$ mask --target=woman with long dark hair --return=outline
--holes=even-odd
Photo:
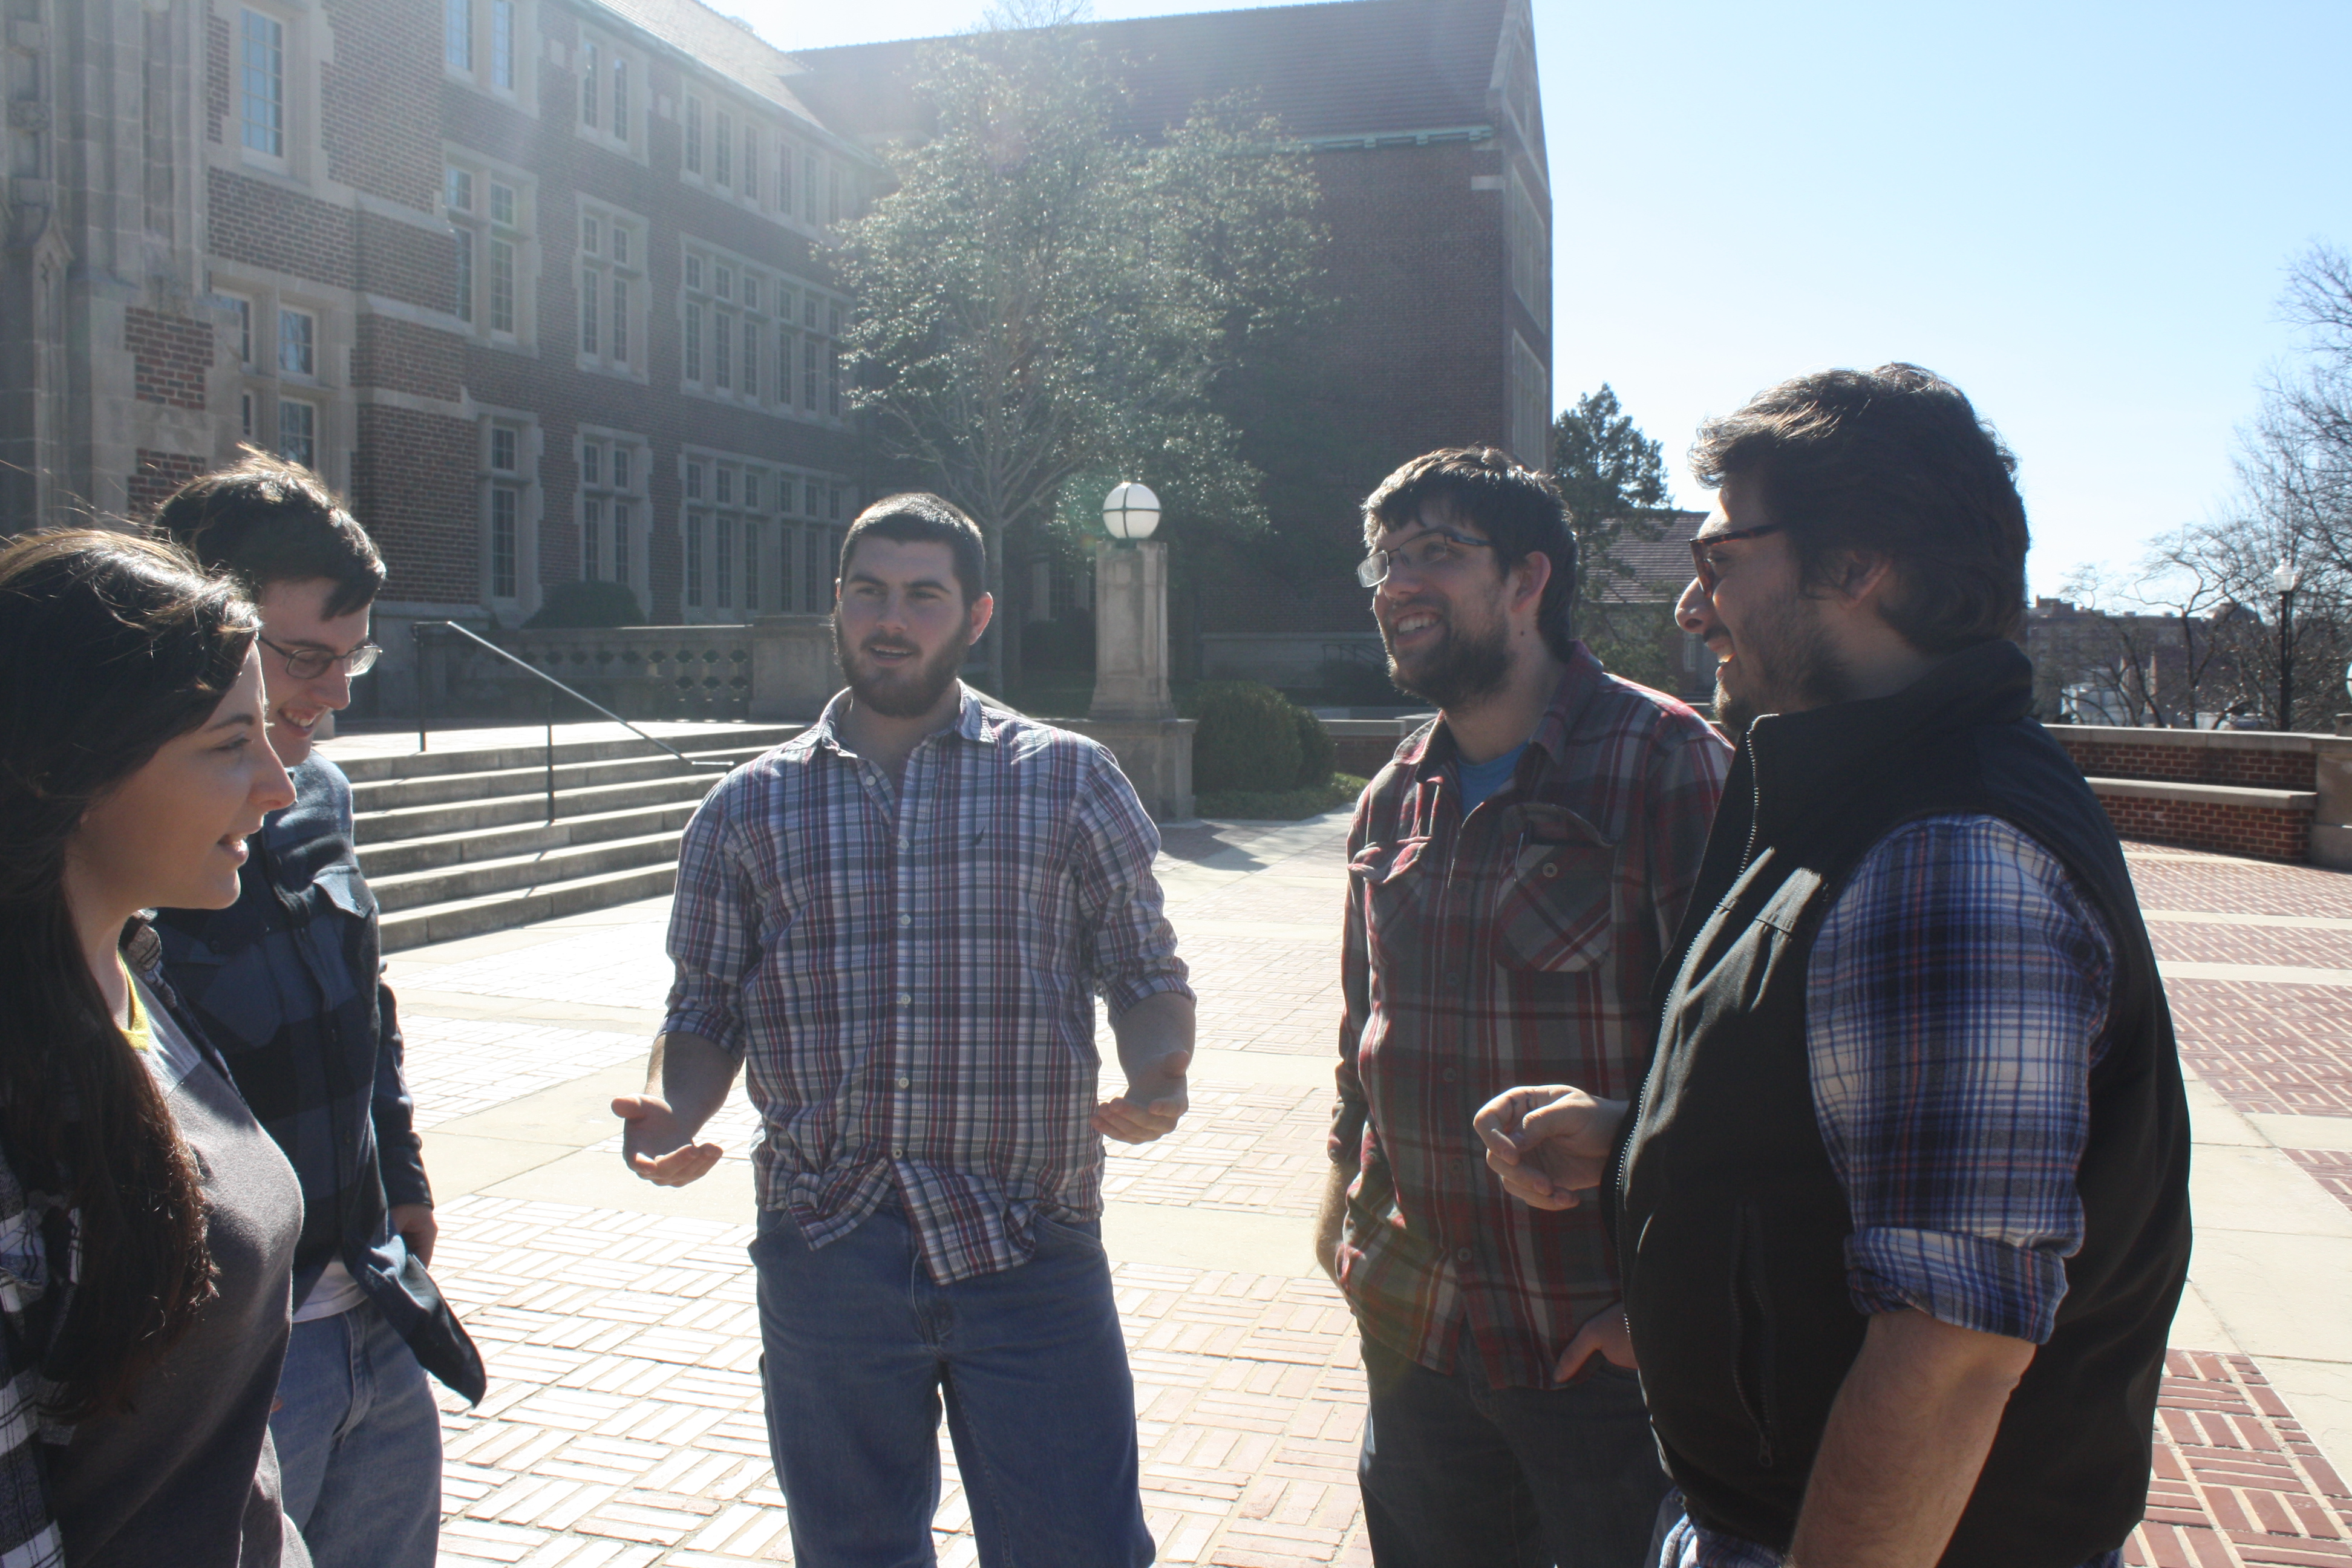
[[[0,550],[0,1552],[8,1562],[275,1568],[309,1560],[280,1510],[267,1423],[289,1331],[289,1277],[301,1213],[295,1178],[160,979],[158,945],[139,913],[154,906],[221,907],[236,899],[245,837],[293,794],[267,742],[253,606],[172,547],[102,531],[38,534]]]

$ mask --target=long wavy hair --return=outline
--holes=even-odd
[[[215,1289],[197,1169],[148,1069],[115,1026],[78,941],[63,883],[68,842],[92,805],[146,764],[165,742],[204,722],[236,681],[258,628],[255,611],[234,585],[204,575],[176,547],[94,530],[33,535],[0,550],[0,1147],[24,1186],[62,1194],[79,1213],[81,1275],[44,1369],[53,1386],[48,1411],[67,1422],[126,1408],[141,1376],[185,1332]]]

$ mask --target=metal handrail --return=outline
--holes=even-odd
[[[721,761],[689,758],[672,746],[523,659],[452,620],[415,621],[409,626],[416,655],[419,752],[427,751],[427,689],[422,650],[425,626],[438,626],[457,634],[520,668],[545,685],[581,702],[693,769],[730,769],[733,764]],[[546,785],[549,822],[556,820],[556,795],[554,781],[553,696],[548,696],[546,714]]]

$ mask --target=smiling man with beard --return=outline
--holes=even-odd
[[[938,496],[905,494],[876,501],[846,533],[834,617],[837,653],[849,684],[809,730],[722,781],[686,829],[668,945],[677,975],[644,1095],[616,1099],[630,1167],[660,1185],[698,1180],[722,1152],[694,1139],[743,1068],[764,1132],[753,1153],[760,1212],[754,1247],[771,1451],[788,1505],[795,1560],[814,1568],[889,1568],[929,1561],[940,1489],[937,1425],[944,1403],[982,1563],[1112,1567],[1152,1559],[1140,1503],[1133,1387],[1099,1231],[1104,1136],[1139,1144],[1166,1134],[1184,1113],[1195,1010],[1151,867],[1160,837],[1109,753],[1092,741],[1009,712],[961,686],[957,672],[992,615],[979,530]],[[1107,999],[1127,1092],[1098,1103],[1094,1000]]]
[[[1432,452],[1391,474],[1363,504],[1369,558],[1360,568],[1400,687],[1439,706],[1439,718],[1407,741],[1365,791],[1351,830],[1338,1102],[1317,1251],[1358,1317],[1370,1399],[1359,1468],[1373,1554],[1382,1568],[1559,1564],[1566,1568],[1626,1568],[1643,1549],[1664,1489],[1625,1338],[1610,1240],[1591,1211],[1545,1214],[1514,1204],[1481,1167],[1471,1116],[1512,1083],[1591,1076],[1631,1091],[1653,1044],[1649,988],[1689,894],[1728,763],[1728,748],[1696,712],[1672,698],[1611,677],[1571,633],[1576,542],[1557,489],[1493,448]]]
[[[1607,1179],[1615,1202],[1627,1314],[1657,1436],[1684,1505],[1659,1553],[1665,1568],[2115,1568],[2147,1496],[2153,1407],[2189,1252],[2188,1114],[2165,994],[2114,827],[2068,755],[2029,717],[2032,670],[2019,647],[2029,533],[2010,454],[1957,387],[1911,364],[1796,377],[1702,429],[1692,467],[1719,499],[1697,534],[1680,622],[1717,654],[1720,711],[1742,743],[1664,986],[1658,1054],[1636,1099],[1571,1078],[1500,1097],[1478,1116],[1492,1167],[1530,1205],[1554,1212]]]

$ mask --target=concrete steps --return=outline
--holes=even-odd
[[[700,725],[662,737],[702,767],[693,767],[636,738],[611,739],[611,725],[590,738],[559,732],[554,751],[555,816],[549,820],[547,748],[512,729],[471,738],[464,731],[438,735],[425,753],[373,736],[326,747],[352,780],[362,865],[378,899],[384,951],[390,952],[668,893],[673,888],[678,841],[690,815],[727,771],[798,733],[800,725]]]

